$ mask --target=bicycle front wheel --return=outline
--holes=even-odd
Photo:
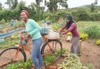
[[[45,61],[45,57],[49,55],[50,56],[50,55],[53,56],[54,59],[52,60],[56,61],[62,54],[62,43],[58,40],[48,40],[48,42],[46,42],[43,46],[41,50],[41,53],[44,58]],[[50,58],[50,57],[46,57],[49,58]]]
[[[3,50],[0,54],[0,67],[5,66],[8,64],[11,64],[16,62],[21,61],[25,62],[26,60],[26,56],[25,52],[21,49],[20,48],[18,52],[18,48],[16,47],[12,48],[10,48]]]

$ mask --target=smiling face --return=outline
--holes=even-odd
[[[71,21],[67,18],[66,17],[66,22],[69,23]]]
[[[26,21],[28,18],[27,14],[25,12],[21,12],[20,17],[23,21]]]

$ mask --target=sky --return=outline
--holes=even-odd
[[[85,5],[89,5],[95,1],[96,0],[68,0],[67,3],[68,3],[68,7],[71,8],[81,6]],[[22,0],[25,1],[26,3],[26,5],[28,5],[33,2],[35,2],[35,0]],[[3,5],[3,6],[7,7],[7,5],[3,4],[8,0],[0,0],[0,1]],[[100,0],[98,0],[98,5],[100,5]],[[40,4],[43,6],[43,3]],[[21,0],[17,0],[20,2]]]

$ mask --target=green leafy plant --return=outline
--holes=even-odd
[[[88,69],[94,69],[94,65],[92,63],[88,63],[87,62],[86,67],[88,67]]]
[[[0,24],[4,24],[6,22],[3,18],[0,22]]]
[[[26,62],[19,62],[6,66],[5,69],[31,69],[31,67],[33,63],[31,59],[30,59]]]
[[[100,37],[100,29],[96,26],[91,26],[87,28],[83,31],[88,34],[90,38],[96,38]]]
[[[54,63],[55,58],[54,54],[49,54],[45,56],[44,59],[45,64],[48,65],[52,63],[53,61]]]
[[[57,69],[89,69],[86,67],[82,66],[82,62],[81,64],[80,59],[77,55],[73,54],[68,54],[68,58],[67,56],[62,63],[63,64],[58,64],[59,68]]]
[[[62,54],[64,54],[67,50],[63,48],[62,49]],[[59,50],[56,51],[58,55],[59,54],[61,53],[61,52],[60,48]]]

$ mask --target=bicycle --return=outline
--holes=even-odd
[[[1,64],[0,62],[0,67],[6,66],[7,64],[11,64],[15,62],[21,61],[26,62],[27,58],[26,51],[28,51],[31,55],[31,50],[30,50],[24,45],[20,42],[18,45],[18,47],[14,47],[16,46],[8,48],[4,50],[0,53],[0,60]],[[49,54],[53,54],[55,56],[55,60],[53,61],[56,61],[62,54],[62,42],[61,44],[60,40],[56,39],[58,40],[51,40],[46,38],[45,35],[42,35],[42,37],[44,41],[44,42],[41,48],[41,53],[44,58],[45,58],[45,56]],[[57,53],[57,50],[59,50],[59,53]]]

